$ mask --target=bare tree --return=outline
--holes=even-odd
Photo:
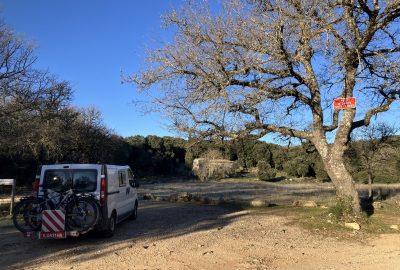
[[[269,133],[274,133],[305,139],[314,144],[335,187],[340,198],[351,198],[354,212],[360,212],[359,198],[353,181],[343,162],[343,154],[347,146],[351,132],[357,128],[369,125],[372,116],[388,110],[399,97],[400,91],[399,34],[400,1],[396,0],[272,0],[258,1],[262,8],[247,1],[234,0],[224,2],[219,14],[207,5],[190,2],[180,10],[175,10],[165,17],[166,24],[177,30],[173,42],[150,52],[147,59],[149,64],[141,73],[131,76],[128,80],[135,83],[154,97],[156,108],[165,111],[178,129],[203,137],[216,136],[236,138],[260,138]],[[357,97],[359,101],[357,108],[340,111],[332,109],[333,99],[340,97]]]
[[[391,126],[385,123],[375,123],[367,127],[363,127],[353,134],[352,135],[352,147],[360,160],[361,166],[367,173],[368,177],[368,186],[369,184],[368,192],[369,198],[372,199],[373,193],[372,185],[374,181],[376,169],[380,167],[385,166],[385,162],[389,162],[396,150],[393,141],[394,136],[398,130],[395,126]]]
[[[13,32],[5,25],[0,22],[0,117],[7,117],[24,110],[29,110],[36,109],[41,106],[39,103],[43,103],[44,96],[48,95],[50,89],[56,84],[55,79],[46,72],[35,69],[33,65],[36,60],[33,50],[33,45]]]

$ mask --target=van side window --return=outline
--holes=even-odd
[[[129,168],[128,171],[128,177],[129,185],[133,188],[137,187],[136,186],[136,182],[134,178],[134,176],[131,170]]]
[[[119,181],[119,185],[120,187],[125,186],[126,186],[126,181],[127,183],[125,171],[119,171],[118,173]]]

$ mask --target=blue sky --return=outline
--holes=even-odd
[[[143,65],[145,49],[168,40],[168,32],[161,28],[161,15],[181,4],[182,0],[164,0],[138,1],[120,0],[116,1],[106,0],[87,0],[83,1],[73,0],[39,0],[35,1],[15,0],[0,0],[0,11],[5,23],[17,33],[23,34],[26,39],[34,42],[37,47],[35,51],[38,58],[35,66],[42,69],[49,69],[50,73],[57,75],[60,80],[66,80],[70,82],[74,90],[74,97],[73,104],[80,107],[95,106],[102,112],[105,124],[121,136],[157,134],[161,136],[172,135],[165,127],[167,122],[155,113],[144,115],[142,110],[132,104],[132,100],[141,100],[145,97],[137,93],[134,84],[121,84],[121,71],[127,74],[131,74],[139,69]]]

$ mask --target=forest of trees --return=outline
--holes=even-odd
[[[259,165],[266,163],[278,173],[289,178],[299,178],[304,177],[315,178],[321,181],[329,181],[329,177],[323,167],[322,161],[312,145],[306,144],[291,147],[268,143],[259,140],[239,142],[229,141],[224,142],[197,140],[185,140],[180,138],[151,136],[135,136],[123,138],[114,134],[101,125],[97,126],[90,122],[83,122],[84,112],[77,113],[77,117],[70,126],[60,120],[47,129],[37,126],[37,131],[28,132],[29,136],[39,136],[31,148],[26,147],[12,148],[8,145],[24,138],[25,137],[11,138],[6,142],[2,141],[0,156],[0,178],[17,178],[19,185],[32,185],[37,165],[56,163],[94,163],[129,164],[137,177],[160,176],[192,177],[191,166],[194,158],[201,157],[229,159],[236,162],[239,174],[253,171]],[[390,148],[384,146],[384,153],[374,158],[374,162],[369,163],[376,183],[395,183],[400,182],[400,137],[391,137],[390,142]],[[366,141],[358,141],[352,143],[346,155],[347,164],[356,182],[367,183],[368,179],[368,170],[367,163],[363,162],[363,145],[371,143]],[[16,133],[18,128],[10,126],[9,133]]]

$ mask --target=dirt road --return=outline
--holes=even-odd
[[[278,215],[270,210],[243,211],[215,206],[186,203],[151,202],[142,201],[138,220],[124,222],[119,225],[115,237],[106,239],[101,238],[94,234],[89,234],[83,237],[52,241],[48,240],[44,241],[25,239],[13,227],[0,228],[0,269],[168,269],[375,269],[400,269],[400,234],[384,235],[369,239],[346,241],[330,238],[301,229],[291,222],[291,218]]]

